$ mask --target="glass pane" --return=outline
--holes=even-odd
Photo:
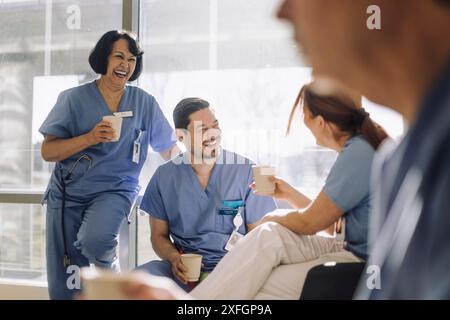
[[[142,212],[137,216],[138,222],[138,241],[137,245],[138,251],[137,264],[140,265],[145,263],[151,260],[155,260],[159,259],[153,249],[151,245],[150,238],[150,233],[149,216]]]
[[[144,65],[147,70],[158,71],[203,69],[208,67],[208,50],[209,44],[208,31],[209,21],[208,23],[209,11],[208,0],[198,0],[194,1],[176,0],[167,1],[153,0],[141,1],[140,23],[141,37],[145,53]]]
[[[43,191],[48,181],[53,166],[43,161],[40,154],[40,148],[43,138],[37,130],[56,101],[57,96],[61,91],[92,79],[96,76],[88,64],[88,55],[101,35],[108,30],[121,28],[122,18],[122,0],[91,0],[69,1],[64,0],[16,1],[0,1],[0,80],[2,84],[0,88],[0,189],[27,189],[31,188]],[[40,205],[20,205],[0,204],[0,277],[44,280],[45,260],[45,212]]]
[[[320,190],[336,156],[335,152],[318,147],[314,138],[301,122],[299,114],[295,119],[292,133],[286,138],[285,132],[290,109],[301,86],[311,80],[311,70],[298,56],[296,46],[292,39],[290,27],[276,19],[275,15],[279,0],[199,0],[195,1],[171,0],[142,0],[140,16],[141,28],[140,39],[145,51],[144,60],[144,71],[139,81],[140,86],[156,97],[168,119],[172,120],[173,107],[184,97],[198,96],[210,101],[221,124],[224,147],[253,159],[259,163],[276,165],[277,173],[309,196],[315,197]],[[368,110],[395,138],[403,133],[401,116],[365,101]],[[149,249],[148,217],[142,217],[140,227],[140,263],[155,255]],[[163,162],[155,154],[145,165],[141,177],[141,185],[145,187],[157,166]]]
[[[6,278],[21,279],[33,281],[46,281],[45,238],[45,208],[39,205],[0,204],[0,278]]]
[[[37,130],[54,104],[59,93],[63,90],[95,78],[95,75],[88,64],[88,56],[99,37],[108,30],[121,28],[122,0],[78,1],[7,1],[0,4],[1,35],[0,40],[0,70],[2,85],[0,89],[0,180],[0,188],[44,188],[51,172],[51,166],[43,162],[40,156],[40,146],[43,138]]]

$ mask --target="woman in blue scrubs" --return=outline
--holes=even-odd
[[[45,136],[41,152],[45,161],[56,162],[44,199],[47,203],[47,270],[50,299],[70,299],[79,288],[79,268],[91,264],[104,268],[119,270],[119,264],[116,250],[120,226],[128,216],[139,190],[138,177],[146,159],[149,145],[165,159],[170,159],[171,154],[177,154],[178,150],[173,130],[164,116],[155,98],[143,90],[126,84],[137,79],[141,73],[143,52],[133,34],[123,31],[109,31],[101,37],[89,57],[89,62],[94,71],[102,76],[96,80],[65,91],[60,94],[56,103],[39,130]],[[101,118],[113,115],[123,118],[119,141],[114,141],[115,133],[112,124]]]

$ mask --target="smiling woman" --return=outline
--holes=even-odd
[[[119,62],[127,62],[135,66],[133,71],[121,70],[132,75],[131,76],[127,74],[127,81],[134,81],[140,76],[142,69],[142,58],[143,52],[138,43],[136,35],[130,32],[124,31],[114,31],[116,30],[107,32],[103,35],[89,56],[89,63],[95,72],[102,75],[106,75],[116,67],[121,65]],[[111,66],[112,62],[114,67]]]
[[[77,288],[67,286],[72,269],[92,264],[103,268],[118,269],[118,259],[116,251],[120,226],[129,214],[139,190],[138,178],[147,156],[148,145],[167,159],[176,148],[173,130],[164,116],[155,98],[143,90],[126,84],[140,76],[142,65],[142,51],[134,35],[124,31],[110,31],[102,36],[89,57],[90,66],[101,76],[96,80],[65,91],[60,94],[56,103],[39,130],[45,137],[42,147],[42,156],[46,161],[57,162],[45,196],[47,203],[47,271],[50,299],[70,299]],[[113,119],[121,117],[120,139],[114,139],[116,133],[111,122],[102,120],[107,116]]]

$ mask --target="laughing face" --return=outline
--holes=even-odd
[[[221,132],[218,121],[210,108],[206,108],[192,113],[189,118],[190,122],[188,126],[189,137],[186,146],[191,152],[195,159],[214,159],[219,155],[219,151],[221,139]]]
[[[129,50],[128,46],[128,42],[124,39],[120,39],[114,43],[111,53],[108,58],[108,65],[106,74],[104,75],[109,81],[113,85],[119,87],[124,87],[127,82],[133,74],[136,66],[136,56],[132,54]]]

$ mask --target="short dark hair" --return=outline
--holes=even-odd
[[[173,117],[174,125],[176,129],[187,129],[190,122],[189,118],[191,114],[197,111],[208,108],[210,107],[210,103],[207,101],[200,98],[185,98],[178,103],[175,108],[173,112]]]
[[[136,56],[136,66],[134,72],[129,80],[130,82],[136,80],[140,75],[142,71],[142,58],[143,52],[139,45],[136,34],[123,30],[111,30],[113,31],[106,32],[99,40],[92,51],[89,56],[89,63],[93,70],[98,74],[106,75],[108,58],[111,53],[114,43],[120,39],[125,39],[128,43],[128,48],[131,53]]]

